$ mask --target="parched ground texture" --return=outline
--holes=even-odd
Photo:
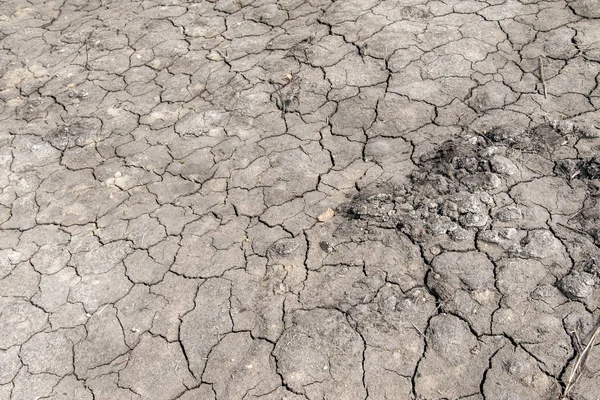
[[[154,400],[535,399],[558,399],[600,316],[600,3],[596,0],[299,0],[137,1],[119,0],[1,1],[0,11],[0,399]],[[568,398],[582,400],[600,399],[600,346],[594,346]]]

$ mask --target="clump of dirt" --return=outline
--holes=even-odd
[[[447,186],[441,185],[437,187],[441,189],[435,194],[435,179],[429,179],[414,185],[422,191],[412,193],[405,188],[390,194],[377,194],[358,200],[348,211],[351,216],[356,219],[367,220],[373,225],[384,227],[395,227],[416,241],[423,241],[429,236],[448,234],[455,240],[463,240],[467,238],[466,229],[483,229],[489,222],[489,214],[492,203],[491,197],[485,192],[478,191],[473,193],[466,192],[442,193]]]
[[[467,132],[463,137],[445,142],[436,150],[421,157],[416,171],[410,175],[410,183],[402,187],[372,187],[342,209],[350,219],[363,221],[367,224],[387,228],[395,228],[408,236],[415,242],[422,242],[439,235],[447,235],[452,241],[462,241],[490,228],[494,220],[506,223],[524,218],[517,204],[497,204],[495,197],[518,183],[544,175],[525,161],[526,156],[533,156],[554,164],[553,175],[568,179],[600,180],[600,156],[589,158],[577,158],[573,147],[581,137],[589,137],[590,130],[573,123],[561,121],[546,123],[521,132],[509,126],[500,126],[485,132]],[[584,210],[581,214],[596,223],[600,221]],[[598,204],[587,204],[587,209],[598,211]],[[592,234],[593,227],[587,225],[584,230]]]
[[[584,179],[600,179],[600,156],[593,156],[595,157],[588,158],[583,160],[578,163],[578,167],[581,172],[578,176]]]

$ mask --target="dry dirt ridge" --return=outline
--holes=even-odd
[[[143,0],[0,0],[0,400],[418,400],[599,400],[600,392],[600,286],[600,3],[596,0]]]

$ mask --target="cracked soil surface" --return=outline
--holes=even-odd
[[[0,400],[65,399],[80,400],[238,400],[453,399],[558,400],[578,358],[600,319],[600,3],[596,0],[143,0],[2,0],[0,8]],[[600,344],[591,347],[579,380],[567,397],[579,400],[600,399]]]

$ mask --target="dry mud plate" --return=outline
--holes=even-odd
[[[140,1],[112,0],[2,1],[0,8],[0,400],[66,399],[77,400],[335,400],[374,399],[599,400],[600,390],[600,3],[596,0],[256,0]]]

